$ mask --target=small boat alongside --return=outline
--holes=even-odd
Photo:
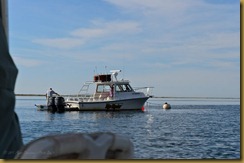
[[[76,108],[72,108],[67,105],[65,101],[64,97],[63,97],[59,95],[57,96],[53,96],[48,98],[47,100],[47,104],[43,105],[44,104],[35,104],[35,107],[36,105],[38,111],[44,111],[57,112],[61,113],[65,111],[75,111],[79,110]]]
[[[142,110],[146,101],[151,97],[152,97],[151,92],[153,87],[132,88],[129,80],[117,80],[118,73],[122,70],[111,70],[109,74],[104,74],[94,75],[93,81],[89,81],[85,82],[76,96],[72,96],[65,98],[64,104],[60,105],[65,111],[70,110],[70,111],[74,110],[85,111],[100,111],[131,110]],[[50,110],[50,106],[44,105],[35,105],[40,110]],[[54,104],[54,108],[60,104]],[[92,87],[94,89],[91,91]]]

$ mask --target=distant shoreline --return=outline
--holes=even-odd
[[[45,96],[45,94],[14,94],[17,96]]]
[[[175,98],[182,99],[239,99],[241,98],[229,97],[176,97],[160,96],[155,96],[151,98],[173,98],[177,99]],[[44,96],[45,98],[45,94],[14,94],[17,96]],[[65,97],[70,96],[78,96],[76,95],[61,95]]]

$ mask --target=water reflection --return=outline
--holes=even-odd
[[[147,116],[146,114],[147,121],[145,122],[147,122],[145,127],[147,132],[149,134],[149,138],[152,134],[152,127],[154,120],[154,119],[153,115],[149,114]]]
[[[49,121],[60,120],[67,119],[65,117],[65,113],[49,112],[51,111],[44,111],[45,113],[45,120]]]
[[[138,116],[138,114],[144,114],[144,112],[140,111],[71,111],[63,113],[52,112],[42,111],[40,112],[39,110],[39,113],[45,113],[45,120],[49,121],[58,120],[93,120],[106,119],[127,118],[133,118],[134,116]]]
[[[109,119],[116,118],[129,118],[141,113],[143,114],[143,112],[139,111],[108,111],[110,112],[104,111],[106,112],[95,112],[95,117],[96,119],[111,118]]]

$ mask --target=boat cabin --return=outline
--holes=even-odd
[[[125,80],[117,81],[117,78],[114,82],[114,79],[112,79],[111,74],[107,74],[109,75],[98,75],[94,76],[94,81],[96,84],[96,90],[94,96],[95,99],[103,100],[107,99],[108,100],[114,99],[117,97],[127,96],[131,94],[133,92],[135,92],[131,86],[130,87],[129,81]]]

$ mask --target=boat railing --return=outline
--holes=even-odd
[[[79,92],[78,91],[78,95],[77,96],[81,95],[85,95],[88,94],[88,91],[91,84],[95,84],[94,83],[93,81],[86,81],[83,85]]]
[[[74,96],[69,96],[67,99],[67,101],[71,101],[84,102],[89,102],[104,101],[109,101],[114,99],[108,95],[97,94],[95,93],[93,94],[81,94]]]
[[[87,91],[89,91],[89,89],[90,85],[94,83],[93,81],[86,81],[81,88],[76,96],[69,96],[67,99],[67,101],[89,101],[90,97],[91,99],[93,95]]]
[[[138,92],[142,92],[147,96],[152,97],[153,95],[153,88],[155,87],[133,87],[134,91]]]

